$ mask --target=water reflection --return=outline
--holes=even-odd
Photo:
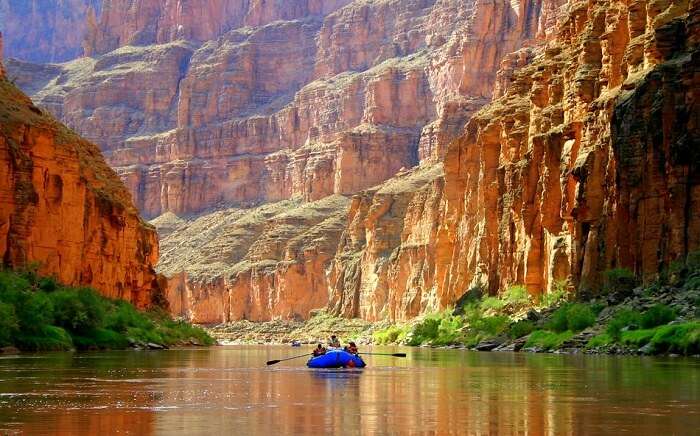
[[[700,423],[700,364],[697,359],[665,359],[465,352],[450,350],[409,349],[409,358],[368,357],[368,369],[343,371],[306,369],[303,358],[265,368],[264,361],[294,355],[299,351],[281,347],[222,347],[209,350],[177,350],[161,352],[62,353],[0,359],[0,433],[55,434],[95,434],[119,432],[129,434],[357,434],[598,434],[630,432],[641,434],[687,434]]]

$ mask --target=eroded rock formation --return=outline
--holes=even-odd
[[[698,248],[697,89],[698,1],[544,0],[515,2],[502,0],[253,1],[233,2],[209,0],[196,9],[192,1],[112,0],[89,26],[86,48],[89,57],[56,66],[14,62],[9,67],[39,103],[99,144],[134,196],[136,205],[149,217],[167,214],[156,221],[165,237],[162,270],[172,278],[168,294],[175,312],[199,322],[308,316],[310,310],[327,304],[335,313],[372,319],[405,319],[452,304],[470,288],[478,285],[494,293],[513,284],[525,284],[533,294],[547,292],[559,280],[584,288],[596,288],[605,269],[623,266],[649,280],[674,259]]]
[[[192,1],[163,2],[114,0],[105,2],[87,44],[89,57],[58,65],[38,66],[16,61],[9,68],[37,102],[103,148],[107,160],[125,180],[140,210],[151,218],[168,211],[180,214],[197,213],[217,205],[283,200],[297,195],[312,201],[333,194],[351,194],[386,180],[402,168],[427,160],[439,160],[468,117],[489,99],[501,57],[543,34],[553,7],[530,1],[513,4],[507,1],[439,0],[325,1],[296,0],[292,2],[242,2],[210,1],[194,13]]]
[[[21,268],[37,263],[41,274],[52,275],[65,284],[92,286],[108,297],[125,299],[140,307],[149,306],[158,295],[159,285],[154,269],[158,256],[158,243],[155,230],[140,219],[127,191],[115,173],[108,167],[96,146],[83,139],[44,113],[2,75],[0,70],[0,255],[5,266]]]
[[[88,25],[88,17],[93,16],[100,11],[102,0],[0,0],[0,31],[4,32],[6,40],[6,55],[32,62],[64,62],[81,56],[83,52],[83,43]]]
[[[158,268],[170,278],[167,296],[173,313],[199,323],[218,323],[241,319],[260,321],[281,318],[308,319],[311,310],[325,307],[328,302],[327,266],[335,252],[338,238],[344,227],[348,200],[342,196],[330,196],[318,201],[306,203],[300,199],[277,202],[250,209],[227,209],[189,221],[179,219],[172,214],[163,215],[153,222],[168,235],[162,239],[163,260]]]
[[[423,310],[441,308],[453,303],[472,286],[481,286],[493,293],[513,284],[525,284],[534,295],[548,290],[560,279],[585,290],[600,285],[602,271],[617,267],[629,268],[646,281],[654,278],[672,261],[700,247],[700,175],[698,171],[698,42],[700,9],[697,1],[655,2],[598,1],[570,2],[553,38],[542,46],[524,49],[505,58],[495,91],[496,100],[477,113],[467,124],[464,135],[450,145],[444,160],[444,178],[438,177],[413,194],[391,197],[411,206],[396,214],[380,191],[369,191],[354,201],[349,225],[333,267],[334,311],[349,316],[407,318]],[[439,221],[436,231],[416,218],[415,209]],[[373,241],[394,241],[382,255]],[[393,224],[373,231],[374,223],[384,220]],[[413,242],[417,235],[422,237],[419,256]],[[366,233],[357,238],[358,222]],[[392,237],[383,231],[387,227],[395,229]]]

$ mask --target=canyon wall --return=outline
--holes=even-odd
[[[471,118],[462,136],[450,144],[444,160],[444,176],[437,175],[411,191],[387,197],[380,188],[354,198],[348,226],[343,235],[332,273],[332,309],[339,314],[375,319],[406,319],[425,311],[447,307],[475,285],[495,294],[514,284],[525,284],[533,295],[549,291],[557,281],[565,281],[582,291],[598,289],[605,269],[627,267],[643,280],[652,280],[673,261],[700,247],[700,179],[698,171],[698,43],[700,11],[697,1],[655,2],[598,1],[570,2],[554,36],[541,46],[523,49],[504,58],[495,89],[495,100]]]
[[[86,57],[62,64],[41,65],[18,61],[8,64],[19,85],[31,92],[34,100],[99,146],[131,192],[136,205],[148,218],[171,213],[185,217],[200,216],[200,222],[214,222],[207,211],[213,208],[250,208],[263,203],[282,204],[286,201],[316,202],[356,194],[422,162],[437,165],[467,119],[489,100],[502,56],[546,36],[547,25],[556,7],[541,1],[510,2],[503,0],[425,0],[250,2],[207,1],[205,6],[191,12],[192,2],[115,1],[103,2],[101,16],[89,22]],[[257,250],[267,256],[264,269],[226,268],[212,278],[203,269],[169,261],[180,256],[177,250],[165,250],[161,269],[172,278],[169,292],[176,311],[204,323],[245,317],[258,320],[284,316],[308,317],[310,310],[328,304],[328,268],[341,232],[329,233],[323,253],[299,248],[309,265],[300,270],[288,267],[289,260],[272,249]],[[188,217],[163,244],[169,246],[199,221]],[[302,224],[308,234],[323,221]],[[292,274],[310,277],[287,279]],[[272,243],[266,238],[256,244]]]
[[[342,196],[330,196],[314,202],[305,202],[300,199],[269,203],[252,209],[226,209],[200,217],[190,222],[179,219],[173,214],[166,214],[153,221],[163,236],[161,247],[164,258],[158,268],[170,279],[167,296],[173,314],[201,323],[217,323],[242,319],[258,321],[273,319],[307,319],[311,310],[325,307],[328,301],[327,265],[334,256],[338,238],[345,225],[348,200]]]
[[[584,290],[597,288],[606,269],[625,266],[647,281],[678,257],[698,248],[697,98],[697,1],[530,0],[224,1],[190,1],[114,0],[103,2],[102,14],[88,21],[87,57],[52,66],[13,61],[8,68],[38,103],[97,144],[127,186],[138,208],[155,222],[164,238],[160,270],[171,278],[167,296],[175,313],[206,324],[237,319],[307,318],[313,309],[327,305],[333,313],[370,319],[406,319],[453,304],[475,285],[495,294],[514,284],[525,284],[534,296],[550,290],[559,281]]]
[[[0,31],[4,33],[6,46],[6,57],[13,57],[32,62],[62,62],[77,58],[83,54],[83,44],[87,29],[89,17],[99,14],[102,0],[0,0]]]
[[[151,218],[169,211],[179,214],[199,213],[218,205],[260,203],[299,196],[312,201],[334,194],[349,195],[388,179],[400,169],[428,160],[439,160],[468,117],[489,99],[502,56],[544,35],[553,7],[548,2],[491,0],[384,0],[380,1],[296,0],[292,2],[231,2],[210,0],[194,14],[191,1],[158,2],[113,0],[104,4],[87,45],[92,56],[57,65],[37,65],[19,61],[9,64],[11,73],[38,103],[102,148],[107,160],[125,181],[142,213]]]
[[[142,308],[149,306],[160,296],[160,288],[154,268],[158,258],[158,244],[156,230],[140,219],[128,193],[116,174],[108,167],[96,146],[86,141],[44,113],[13,85],[0,70],[0,205],[0,254],[4,266],[22,268],[37,264],[39,273],[54,276],[64,284],[92,286],[105,296],[127,300]]]

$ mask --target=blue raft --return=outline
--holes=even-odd
[[[352,354],[343,350],[329,350],[323,355],[311,358],[307,363],[308,368],[364,368],[366,365],[364,361],[357,355]]]

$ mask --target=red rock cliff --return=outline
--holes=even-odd
[[[548,291],[557,280],[567,280],[581,289],[596,288],[605,269],[628,267],[643,279],[652,279],[673,260],[700,247],[700,180],[698,170],[698,27],[700,14],[697,1],[657,2],[598,1],[569,3],[553,38],[540,47],[522,50],[504,59],[495,92],[496,100],[474,115],[461,138],[451,143],[444,159],[444,177],[437,174],[410,189],[386,195],[382,188],[357,196],[333,267],[332,308],[338,313],[375,319],[403,319],[451,305],[471,286],[484,286],[494,294],[512,284],[526,284],[533,294]],[[399,184],[407,175],[388,182],[387,186]]]
[[[64,284],[93,286],[106,296],[125,299],[140,307],[149,306],[158,289],[154,266],[158,258],[158,243],[155,230],[140,220],[127,192],[117,176],[105,163],[97,147],[81,138],[45,114],[4,77],[0,75],[0,252],[4,266],[23,267],[38,262],[40,274],[54,275]]]
[[[99,11],[102,0],[0,0],[0,29],[5,33],[6,41],[6,55],[33,62],[62,62],[79,57],[83,52],[83,42],[87,25],[88,14]]]

